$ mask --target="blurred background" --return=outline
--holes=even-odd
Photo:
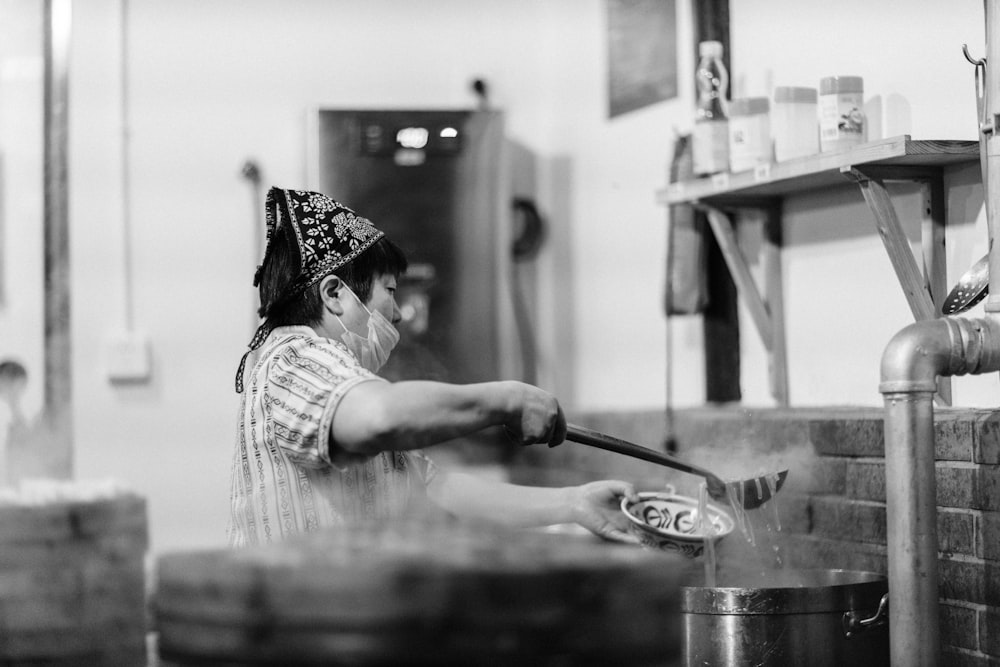
[[[675,73],[676,95],[624,112],[609,114],[609,4],[603,0],[126,0],[74,2],[67,29],[68,277],[70,307],[68,368],[72,475],[121,478],[148,498],[153,550],[223,545],[236,408],[233,373],[257,323],[252,275],[262,253],[263,195],[267,187],[321,189],[319,109],[490,111],[498,117],[497,139],[479,164],[493,180],[487,192],[490,226],[482,228],[494,289],[490,312],[497,377],[529,378],[560,397],[567,412],[661,409],[668,399],[678,408],[706,402],[701,315],[673,317],[670,354],[663,300],[668,212],[656,195],[666,185],[676,137],[693,126],[695,49],[692,2],[669,2],[676,28],[662,65]],[[775,85],[816,85],[823,75],[863,75],[871,139],[907,134],[916,139],[977,139],[973,69],[960,50],[985,55],[981,1],[887,3],[804,0],[729,0],[733,96],[768,95]],[[793,406],[880,406],[879,359],[889,337],[912,320],[865,203],[823,191],[785,208],[784,278],[790,401]],[[44,5],[36,0],[0,0],[0,356],[20,359],[28,370],[25,410],[41,413],[45,356],[44,125]],[[987,250],[978,163],[949,176],[947,256],[950,285]],[[770,407],[765,350],[749,324],[740,339],[743,405]],[[545,234],[527,262],[515,262],[509,245],[518,234],[514,197],[531,201],[545,223]],[[996,375],[954,379],[955,405],[995,405]],[[900,186],[900,217],[920,220],[921,196]],[[534,348],[528,365],[517,316],[527,314]],[[381,224],[378,216],[338,191],[328,193]],[[756,242],[753,223],[739,229],[748,248]],[[906,228],[916,244],[920,227]]]

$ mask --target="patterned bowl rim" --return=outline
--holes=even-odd
[[[622,511],[631,523],[642,530],[662,537],[685,542],[700,543],[704,542],[704,537],[700,535],[687,535],[663,529],[650,525],[629,510],[634,504],[627,497],[623,497],[620,505]],[[669,485],[667,492],[639,492],[639,503],[650,500],[657,500],[687,506],[693,509],[697,509],[699,501],[690,497],[676,494]],[[713,541],[717,541],[733,531],[735,524],[731,516],[718,506],[708,502],[707,506],[710,517],[719,519],[722,526],[721,530],[712,536]]]

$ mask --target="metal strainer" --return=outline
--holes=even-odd
[[[988,294],[989,268],[989,256],[987,253],[963,275],[945,300],[942,306],[943,315],[951,315],[963,312],[973,307]]]

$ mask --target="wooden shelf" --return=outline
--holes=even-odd
[[[735,173],[726,173],[674,183],[656,193],[658,202],[665,205],[694,203],[705,213],[706,219],[734,281],[768,352],[771,390],[779,405],[787,405],[788,395],[781,267],[781,199],[790,195],[823,188],[857,185],[872,213],[878,231],[916,321],[938,317],[947,290],[944,245],[946,219],[944,177],[946,167],[979,162],[979,144],[975,141],[914,141],[908,136],[900,136],[863,144],[851,150],[818,154]],[[924,198],[921,260],[918,264],[884,183],[892,180],[920,181]],[[761,252],[765,289],[759,288],[734,231],[736,210],[755,207],[765,213],[765,232]],[[950,378],[939,379],[939,401],[950,404]]]
[[[759,197],[780,197],[817,188],[850,184],[841,171],[853,167],[900,168],[904,169],[935,168],[979,160],[979,147],[977,141],[958,141],[912,140],[908,134],[863,144],[851,150],[817,154],[783,162],[759,166],[752,170],[735,173],[725,173],[671,184],[666,188],[657,192],[657,201],[663,205],[699,201],[723,206],[728,202],[736,203]]]

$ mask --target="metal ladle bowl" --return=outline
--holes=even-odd
[[[766,502],[783,486],[788,473],[787,469],[747,479],[725,481],[706,469],[671,456],[603,433],[572,424],[567,424],[567,440],[644,460],[702,477],[706,480],[707,493],[715,500],[724,501],[747,510],[754,509]]]
[[[957,314],[968,310],[974,306],[988,294],[989,268],[989,254],[986,254],[963,275],[942,304],[942,314],[947,315]]]

